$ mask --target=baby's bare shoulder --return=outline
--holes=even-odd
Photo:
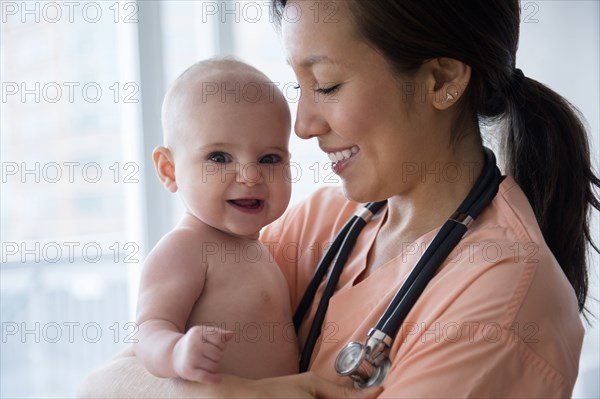
[[[165,235],[156,246],[161,248],[164,247],[176,249],[188,249],[200,247],[201,242],[210,242],[214,241],[218,238],[218,234],[211,229],[186,226],[178,226]]]
[[[170,270],[177,269],[187,269],[192,268],[207,267],[206,256],[202,256],[203,243],[213,241],[216,237],[209,230],[193,228],[186,226],[178,226],[163,237],[152,250],[148,255],[144,264],[144,268],[154,268],[169,265]]]

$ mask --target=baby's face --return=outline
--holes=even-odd
[[[269,100],[252,103],[230,101],[226,103],[215,98],[207,102],[195,105],[181,116],[186,119],[179,121],[184,138],[173,150],[177,187],[189,213],[206,223],[220,230],[233,235],[256,237],[260,229],[280,216],[285,210],[289,202],[291,191],[288,144],[290,128],[289,114],[282,111],[282,107]]]

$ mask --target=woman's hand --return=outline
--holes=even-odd
[[[381,392],[381,388],[358,390],[332,383],[310,372],[294,375],[257,380],[250,380],[227,375],[223,375],[223,380],[217,384],[203,384],[192,382],[177,378],[158,378],[147,372],[141,363],[133,354],[132,350],[129,348],[115,359],[94,372],[86,378],[79,390],[78,398],[128,398],[132,397],[143,398],[177,397],[182,398],[280,398],[367,399],[374,398]]]
[[[264,379],[250,382],[254,385],[252,397],[263,398],[310,398],[335,399],[339,398],[348,399],[365,399],[376,398],[378,394],[382,392],[382,387],[377,387],[365,389],[356,389],[336,384],[325,379],[311,372],[307,372],[301,374]]]

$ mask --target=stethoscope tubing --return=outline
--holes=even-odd
[[[452,221],[447,221],[443,227],[448,227],[449,231],[445,239],[439,244],[437,249],[424,264],[410,285],[404,283],[401,289],[408,286],[404,293],[399,295],[400,299],[390,304],[378,323],[375,328],[380,330],[390,337],[395,337],[406,317],[413,307],[440,266],[460,241],[468,229],[465,225]],[[495,190],[486,192],[484,198],[480,201],[484,203],[488,197],[490,201],[497,194],[497,185]],[[434,248],[434,242],[429,246]]]
[[[345,236],[338,235],[334,241],[330,250],[333,254],[333,246],[339,246],[340,248],[335,260],[315,314],[312,325],[319,328],[311,328],[307,337],[300,359],[300,372],[307,371],[311,358],[312,352],[317,340],[321,333],[321,327],[325,317],[329,302],[336,288],[343,269],[361,231],[368,222],[359,216],[354,215],[351,219],[352,222]],[[382,202],[370,203],[366,206],[373,214],[377,213],[386,202]],[[339,237],[344,237],[340,244],[335,243]],[[327,265],[330,264],[321,262],[319,266],[323,264]],[[306,313],[308,307],[301,312]],[[314,293],[311,294],[314,299]],[[325,274],[321,271],[320,274]]]
[[[293,320],[296,332],[297,332],[313,301],[319,286],[323,280],[340,247],[341,247],[342,241],[337,239],[339,237],[346,237],[351,228],[354,224],[357,217],[353,216],[343,227],[334,241],[326,252],[315,271],[303,296],[294,315]]]
[[[352,230],[357,228],[356,221],[361,218],[357,215],[353,215],[350,220],[346,223],[337,235],[333,242],[326,252],[324,256],[319,263],[309,283],[294,315],[293,322],[297,333],[300,326],[312,304],[316,295],[317,290],[324,278],[344,241],[340,237],[347,237]],[[387,201],[376,202],[368,203],[365,207],[369,209],[375,215]]]
[[[425,252],[407,277],[374,328],[394,339],[406,317],[440,266],[460,241],[466,232],[471,221],[477,218],[497,193],[501,177],[500,172],[496,165],[495,157],[492,151],[484,147],[485,163],[483,170],[469,193],[452,216],[440,229]],[[317,267],[294,315],[294,325],[297,332],[312,304],[319,286],[331,267],[330,274],[321,297],[300,358],[300,372],[307,371],[316,342],[321,333],[322,326],[330,300],[335,290],[346,262],[362,229],[366,225],[367,220],[355,214],[343,227]],[[387,201],[368,203],[366,207],[373,214],[377,213]]]
[[[439,267],[462,238],[468,229],[466,225],[450,219],[446,221],[404,282],[375,327],[375,328],[394,338],[408,313],[412,308]],[[457,212],[466,214],[475,220],[497,193],[500,177],[500,173],[495,164],[495,158],[492,152],[485,147],[486,154],[486,166],[475,184],[476,189],[471,192],[458,208]]]

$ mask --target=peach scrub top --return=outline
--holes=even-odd
[[[570,397],[577,376],[579,358],[584,332],[574,291],[544,240],[526,196],[511,177],[505,177],[497,195],[470,228],[431,281],[405,320],[389,353],[393,365],[383,383],[381,398],[411,397]],[[350,341],[364,342],[368,332],[377,322],[405,278],[436,234],[436,229],[409,243],[398,242],[399,255],[359,282],[354,283],[365,267],[367,255],[386,213],[382,209],[363,229],[344,269],[335,293],[331,299],[320,337],[315,347],[309,369],[323,377],[336,382],[351,385],[350,378],[337,376],[333,364],[340,350]],[[297,306],[320,258],[337,233],[360,205],[345,198],[339,188],[326,187],[319,190],[307,200],[289,210],[278,220],[262,230],[261,240],[273,254],[288,282],[293,310]],[[304,345],[324,284],[322,283],[307,319],[303,322],[299,334],[300,348]]]

